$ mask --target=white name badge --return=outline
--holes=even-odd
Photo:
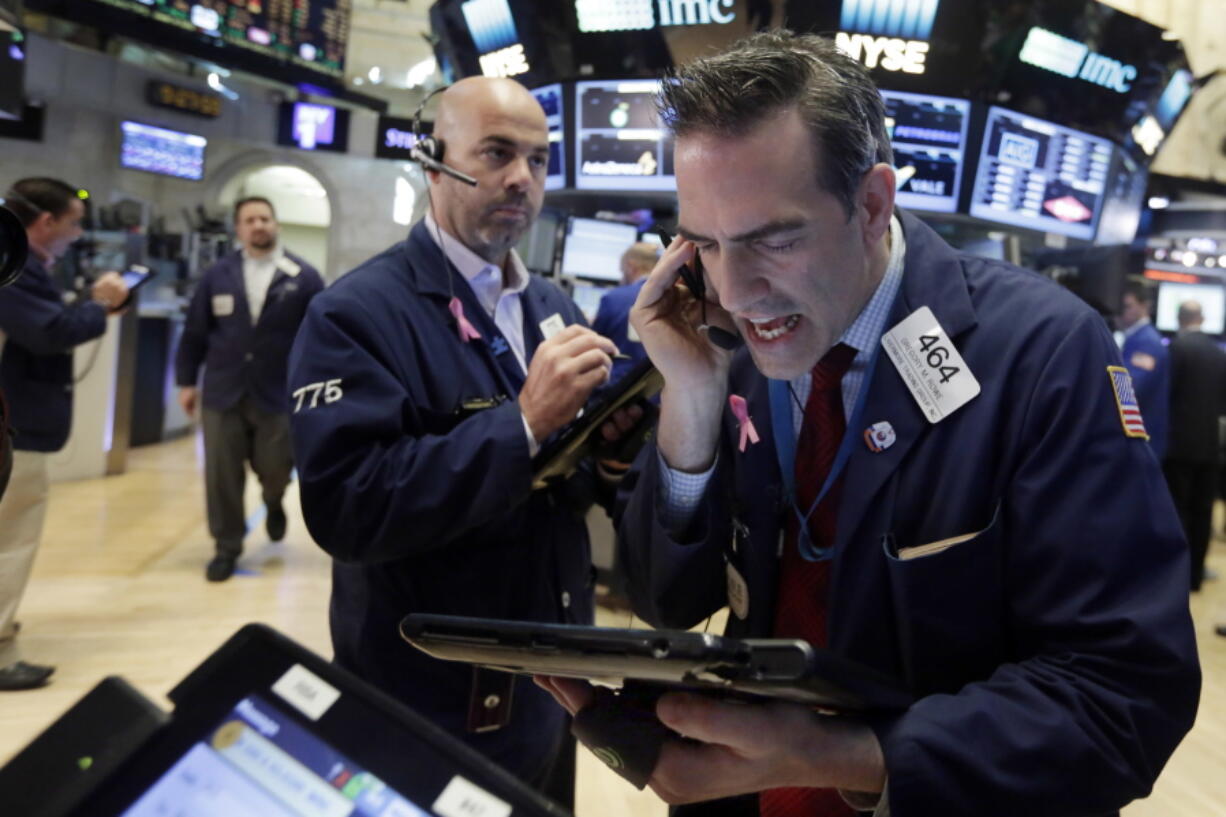
[[[544,340],[548,340],[559,332],[563,330],[566,325],[564,320],[558,312],[539,322],[539,328]]]
[[[301,273],[301,266],[297,263],[287,257],[283,256],[278,260],[276,267],[291,277],[295,277]]]
[[[212,310],[215,317],[226,317],[234,314],[235,302],[233,294],[222,294],[212,296]]]
[[[937,320],[929,307],[923,306],[882,336],[882,346],[904,381],[920,408],[931,423],[940,422],[979,394],[982,388]]]

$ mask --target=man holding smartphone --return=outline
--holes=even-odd
[[[235,203],[234,218],[237,237],[242,246],[206,270],[193,295],[175,362],[180,404],[190,418],[201,410],[205,445],[206,501],[209,529],[215,541],[215,555],[205,568],[208,582],[226,581],[233,574],[242,551],[246,525],[243,498],[248,461],[260,481],[266,510],[266,531],[273,542],[284,538],[287,521],[281,500],[294,467],[289,437],[286,379],[288,352],[311,299],[325,287],[321,276],[308,262],[280,247],[278,224],[272,202],[262,197],[247,197]],[[203,387],[195,385],[203,365]]]
[[[660,109],[674,136],[680,236],[665,252],[637,298],[631,320],[664,381],[657,438],[622,483],[619,551],[635,611],[652,625],[687,629],[727,605],[730,635],[799,638],[865,664],[901,682],[918,700],[906,710],[863,718],[828,716],[791,703],[731,704],[706,696],[665,694],[654,710],[662,722],[687,739],[665,742],[650,785],[667,801],[762,817],[830,817],[858,810],[903,815],[1101,815],[1145,795],[1194,718],[1201,680],[1186,596],[1188,555],[1163,478],[1148,446],[1127,371],[1101,317],[1055,283],[1008,264],[958,253],[919,220],[893,206],[896,183],[882,100],[863,66],[820,37],[783,32],[758,34],[715,56],[689,63],[662,86]],[[676,281],[698,253],[707,272],[706,323],[744,337],[740,351],[718,349],[698,326],[703,310]],[[541,680],[573,712],[589,704],[592,690],[566,679]]]
[[[129,293],[118,272],[108,272],[97,279],[85,295],[69,304],[50,271],[56,262],[81,235],[85,208],[76,188],[53,178],[27,178],[17,182],[3,195],[5,206],[15,213],[25,228],[30,250],[22,273],[13,284],[0,291],[0,390],[8,404],[9,424],[14,429],[11,478],[0,502],[0,691],[34,688],[46,684],[55,667],[24,662],[18,657],[16,611],[28,581],[46,517],[49,487],[47,458],[66,444],[71,427],[73,406],[73,348],[101,336],[106,331],[108,311],[122,307]]]

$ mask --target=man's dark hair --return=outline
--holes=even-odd
[[[1124,285],[1121,297],[1125,295],[1130,295],[1136,299],[1140,304],[1149,305],[1152,301],[1152,295],[1150,289],[1143,282],[1135,280],[1127,280]]]
[[[276,217],[275,207],[269,199],[261,196],[249,196],[240,199],[235,203],[233,213],[233,220],[237,223],[241,210],[245,205],[253,203],[262,203],[268,206],[273,215],[274,220]]]
[[[838,50],[832,40],[815,35],[778,30],[754,34],[735,43],[727,51],[677,68],[664,81],[657,102],[662,120],[678,137],[693,133],[710,133],[733,138],[745,135],[768,118],[795,105],[813,134],[814,144],[823,159],[817,182],[841,201],[850,220],[855,209],[855,192],[864,173],[877,163],[893,164],[892,148],[885,128],[885,104],[864,66]]]
[[[23,179],[13,184],[4,195],[5,204],[20,220],[23,227],[28,228],[44,211],[58,218],[68,210],[72,201],[79,199],[78,190],[62,181],[50,178],[37,177]]]

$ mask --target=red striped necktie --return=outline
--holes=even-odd
[[[840,382],[855,356],[855,349],[839,343],[825,354],[812,371],[812,383],[796,448],[794,504],[802,514],[809,510],[831,470],[846,427]],[[788,519],[777,590],[774,637],[803,639],[818,647],[827,645],[827,601],[830,561],[810,562],[801,557],[798,546],[799,521],[793,511]],[[781,788],[763,791],[760,796],[760,817],[850,817],[855,814],[834,789]],[[834,543],[842,479],[840,475],[808,519],[809,538],[816,548],[830,548]]]

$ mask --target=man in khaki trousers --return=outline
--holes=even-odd
[[[71,428],[73,375],[72,349],[105,333],[108,313],[123,306],[129,293],[117,272],[106,273],[70,305],[50,273],[54,263],[80,235],[85,208],[75,188],[56,179],[32,178],[16,182],[3,196],[5,206],[15,213],[26,230],[30,253],[19,279],[0,292],[0,391],[4,392],[13,431],[13,472],[0,504],[0,691],[28,689],[45,684],[55,668],[21,661],[18,656],[16,611],[29,578],[46,514],[48,490],[47,457],[65,445]]]

